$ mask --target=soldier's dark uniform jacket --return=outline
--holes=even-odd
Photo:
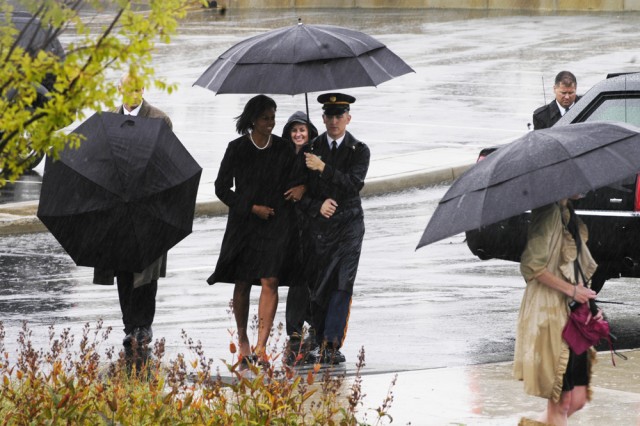
[[[306,274],[308,286],[312,326],[319,352],[313,354],[314,362],[342,363],[346,360],[339,350],[345,339],[349,320],[351,303],[365,229],[360,194],[369,166],[370,152],[367,146],[345,130],[339,145],[326,132],[316,138],[300,152],[296,167],[307,188],[306,192],[298,204],[300,209],[309,215],[307,234],[310,240]],[[323,106],[325,120],[343,120],[355,98],[341,93],[327,93],[319,96],[318,100]],[[322,172],[306,168],[306,156],[309,152],[319,157],[324,164]],[[335,201],[335,212],[328,219],[320,213],[322,205],[328,198]],[[338,149],[330,148],[329,142]]]
[[[340,145],[334,158],[330,158],[330,150],[326,132],[313,140],[303,151],[312,153],[320,157],[326,163],[322,173],[315,171],[307,171],[307,191],[298,206],[311,217],[309,229],[313,247],[313,259],[309,259],[313,269],[310,275],[311,300],[320,305],[326,305],[330,290],[340,290],[352,293],[359,260],[364,231],[363,211],[359,192],[363,187],[370,160],[370,152],[368,147],[347,132],[343,141]],[[327,198],[335,199],[338,206],[334,215],[328,219],[320,215],[320,207]],[[300,161],[304,164],[304,156],[301,155]]]

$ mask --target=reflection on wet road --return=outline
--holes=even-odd
[[[369,367],[377,371],[443,367],[509,360],[512,356],[516,317],[524,285],[515,263],[500,261],[481,261],[473,257],[466,246],[462,234],[415,251],[415,247],[431,213],[447,187],[433,187],[365,199],[366,232],[345,348],[348,362],[355,362],[358,350],[364,345]],[[7,332],[7,347],[14,347],[21,321],[27,319],[34,330],[35,342],[44,345],[47,326],[70,327],[78,333],[84,323],[104,319],[106,325],[115,329],[108,343],[118,346],[123,336],[116,287],[91,285],[92,274],[90,268],[77,268],[49,233],[2,237],[0,247],[0,307]],[[154,330],[155,337],[166,337],[170,352],[186,352],[180,334],[183,329],[195,340],[201,340],[210,358],[228,359],[229,330],[235,326],[228,308],[233,286],[226,284],[207,285],[205,281],[215,265],[225,225],[225,217],[196,219],[193,233],[170,251],[168,277],[160,281]],[[639,327],[640,299],[637,280],[613,280],[606,285],[601,294],[602,299],[624,301],[627,305],[602,305],[611,318],[613,329],[627,341],[629,336],[637,336]],[[281,288],[276,323],[284,321],[285,288]],[[254,290],[252,304],[254,314],[259,292]]]

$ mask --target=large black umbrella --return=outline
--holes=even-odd
[[[406,63],[375,38],[358,31],[336,26],[324,25],[307,25],[300,23],[294,26],[277,29],[246,39],[227,50],[200,76],[194,84],[211,90],[217,93],[237,93],[299,94],[311,92],[377,85],[391,79],[414,71]]]
[[[640,129],[630,125],[605,122],[590,122],[533,131],[503,147],[475,165],[457,179],[440,201],[419,242],[417,248],[459,233],[479,228],[573,195],[594,190],[640,172]]]
[[[85,138],[78,149],[66,148],[57,160],[47,159],[37,215],[72,258],[77,265],[135,272],[139,272],[184,238],[191,233],[197,190],[202,169],[187,151],[164,120],[129,116],[103,112],[95,114],[74,131]]]

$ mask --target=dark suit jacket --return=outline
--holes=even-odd
[[[555,99],[548,104],[541,107],[535,110],[533,114],[533,122],[534,130],[537,130],[552,127],[562,116],[559,109],[558,105]],[[579,100],[579,97],[576,97],[574,104]]]
[[[160,277],[166,277],[167,254],[166,253],[151,264],[140,273],[133,273],[134,277],[134,287],[138,287],[147,284],[152,280],[156,280]],[[145,100],[143,100],[138,116],[150,118],[162,118],[172,129],[172,122],[166,114],[157,108],[151,105]],[[93,283],[97,284],[112,285],[114,282],[114,278],[116,271],[95,268]],[[112,111],[119,114],[123,114],[123,105]]]
[[[172,128],[172,123],[170,119],[164,112],[148,103],[147,101],[143,99],[142,104],[140,110],[138,114],[139,117],[156,118],[163,118],[170,128]],[[119,114],[123,114],[123,105],[120,105],[119,107],[112,111]]]

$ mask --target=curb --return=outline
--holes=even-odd
[[[450,182],[454,180],[474,164],[467,164],[454,167],[415,173],[401,174],[368,180],[360,194],[364,197],[375,196],[393,192]],[[0,205],[0,236],[5,235],[47,232],[47,227],[37,218],[38,200],[30,201]],[[196,202],[195,217],[204,217],[225,215],[228,209],[220,200]]]

